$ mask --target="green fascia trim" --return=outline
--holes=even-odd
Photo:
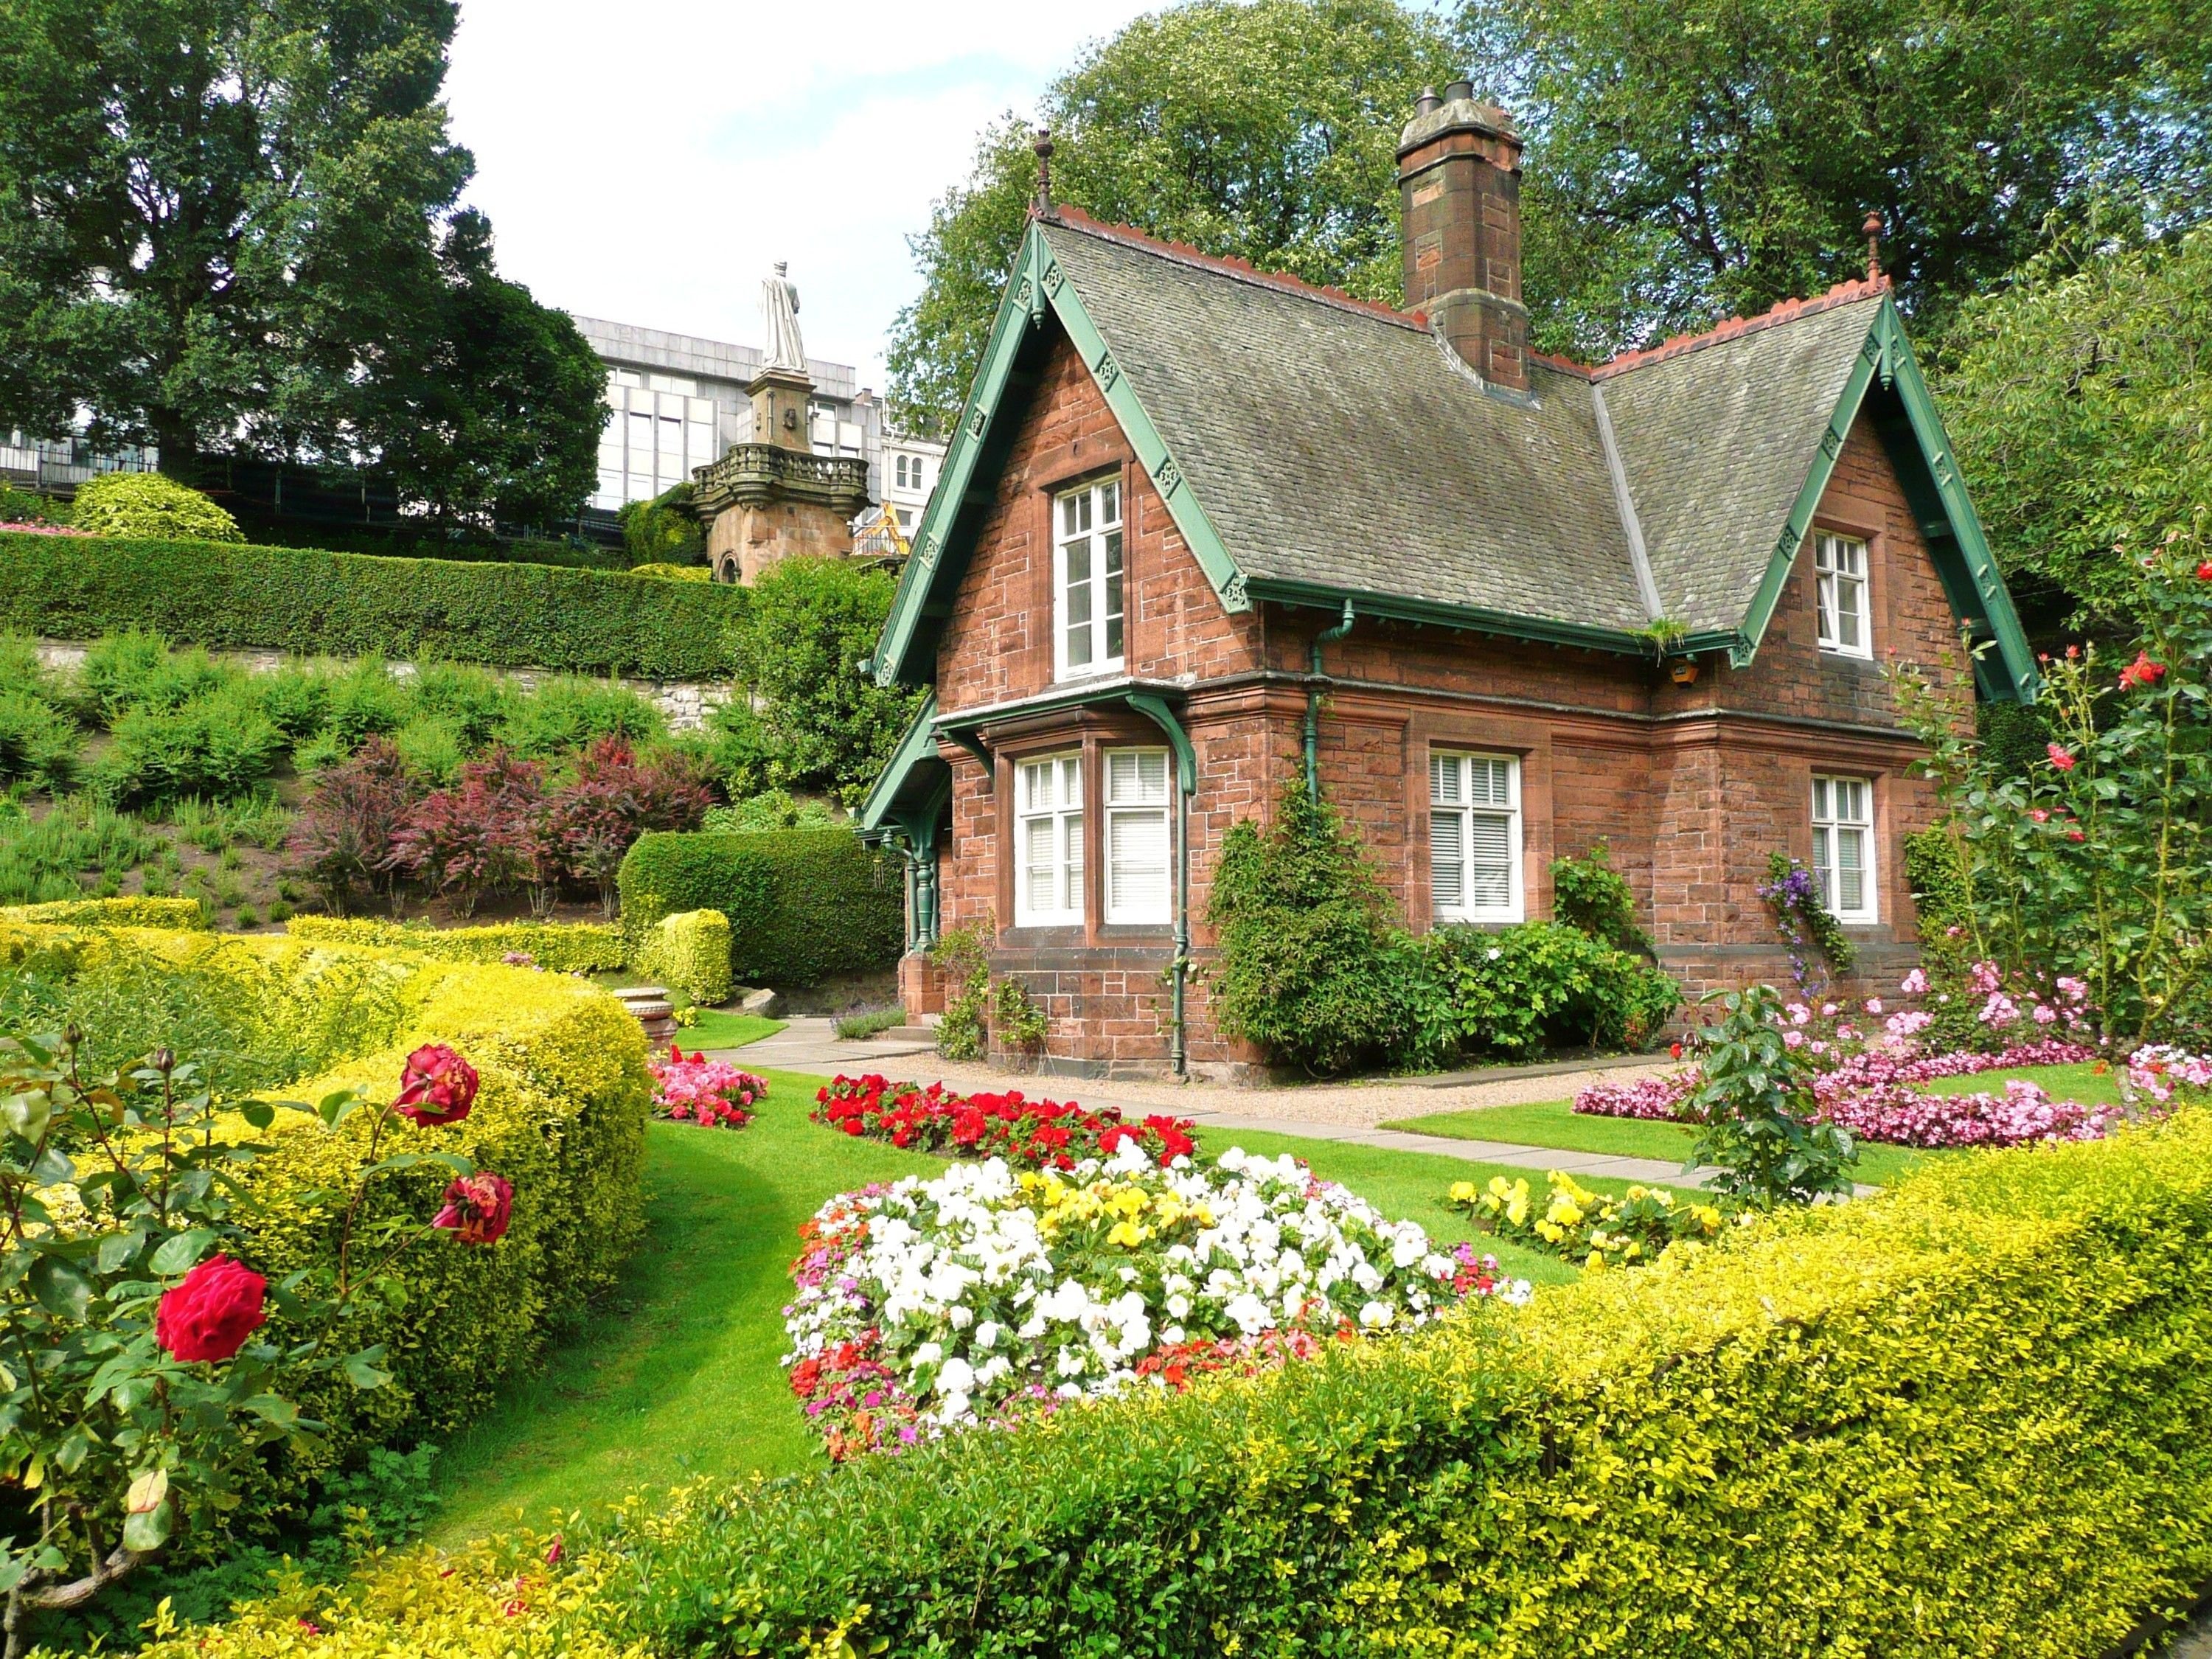
[[[950,442],[939,481],[911,540],[915,550],[903,570],[875,655],[877,681],[883,685],[929,684],[935,667],[910,660],[924,611],[941,583],[956,582],[970,550],[962,544],[958,526],[991,426],[1000,413],[1014,367],[1030,327],[1042,327],[1048,307],[1064,326],[1186,541],[1227,610],[1242,612],[1251,608],[1241,574],[1125,374],[1056,262],[1042,225],[1033,221],[1007,280],[977,374]]]
[[[1249,591],[1255,599],[1340,611],[1348,600],[1357,617],[1385,617],[1552,644],[1604,651],[1649,659],[1656,655],[1654,641],[1639,632],[1486,610],[1413,598],[1264,577],[1249,581]],[[1736,638],[1731,632],[1708,632],[1689,635],[1670,647],[1669,655],[1726,647]]]
[[[1747,667],[1753,659],[1850,432],[1876,374],[1899,393],[1965,568],[1959,573],[1941,569],[1946,556],[1940,546],[1932,548],[1948,592],[1954,592],[1953,575],[1964,574],[1983,608],[1979,617],[1961,611],[1961,621],[1986,623],[2003,657],[2008,689],[2021,701],[2033,701],[2037,685],[2033,656],[1954,462],[1938,412],[1917,365],[1893,298],[1885,297],[1842,392],[1729,653],[1733,666]]]
[[[1180,793],[1187,798],[1196,793],[1196,774],[1194,750],[1183,726],[1161,697],[1146,693],[1129,693],[1125,699],[1130,707],[1158,724],[1167,736],[1176,761],[1177,778]]]
[[[1180,701],[1185,694],[1184,688],[1164,682],[1111,678],[1096,684],[1072,685],[1032,697],[937,717],[934,728],[945,736],[972,745],[976,732],[984,726],[1082,708],[1126,702],[1137,695],[1165,702],[1170,697]]]
[[[900,790],[917,767],[933,760],[941,764],[934,727],[936,701],[933,690],[923,699],[889,762],[872,787],[858,817],[862,835],[878,835],[894,816],[893,806]]]

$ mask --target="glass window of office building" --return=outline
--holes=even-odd
[[[690,478],[691,470],[719,458],[718,422],[714,401],[700,396],[696,381],[682,377],[617,368],[611,371],[605,396],[610,414],[599,443],[598,489],[592,498],[592,507],[613,510],[630,501],[649,499]]]

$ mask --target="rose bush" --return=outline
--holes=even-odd
[[[935,1082],[925,1088],[872,1074],[856,1078],[841,1074],[818,1092],[812,1118],[849,1135],[883,1139],[902,1148],[977,1158],[1000,1158],[1018,1164],[1071,1170],[1082,1159],[1110,1156],[1124,1145],[1134,1145],[1154,1164],[1164,1165],[1199,1152],[1192,1122],[1156,1114],[1128,1124],[1113,1107],[1086,1110],[1073,1102],[1030,1101],[1019,1091],[961,1096]]]
[[[702,1127],[743,1128],[751,1121],[754,1107],[769,1091],[766,1079],[720,1060],[710,1060],[698,1052],[686,1057],[678,1045],[672,1045],[667,1060],[651,1062],[649,1068],[654,1083],[654,1109],[671,1121],[692,1121]]]
[[[834,1197],[800,1230],[805,1248],[792,1269],[798,1292],[786,1311],[792,1389],[836,1459],[902,1447],[946,1431],[1004,1422],[1144,1382],[1167,1388],[1199,1371],[1270,1363],[1330,1340],[1421,1324],[1468,1295],[1528,1296],[1467,1247],[1441,1249],[1413,1222],[1392,1223],[1345,1188],[1316,1179],[1301,1163],[1228,1152],[1209,1170],[1182,1156],[1163,1169],[1130,1137],[1108,1158],[1080,1159],[1070,1170],[1018,1171],[1000,1157]]]

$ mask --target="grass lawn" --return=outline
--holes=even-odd
[[[1501,1141],[1568,1151],[1680,1162],[1686,1160],[1696,1135],[1686,1127],[1659,1121],[1576,1114],[1568,1100],[1546,1103],[1492,1107],[1395,1121],[1385,1127],[1457,1139]],[[1909,1148],[1862,1144],[1856,1179],[1870,1185],[1890,1185],[1928,1157],[1943,1155]]]
[[[2042,1086],[2053,1098],[2094,1105],[2120,1105],[2121,1098],[2118,1073],[2109,1070],[2098,1074],[2093,1062],[2013,1068],[2009,1070],[1937,1079],[1915,1086],[1929,1095],[1960,1095],[1984,1091],[2001,1093],[2005,1081],[2015,1078],[2033,1081]]]
[[[778,1474],[826,1466],[784,1382],[782,1316],[798,1224],[837,1190],[944,1167],[940,1160],[835,1133],[805,1118],[823,1079],[770,1071],[771,1095],[753,1125],[735,1133],[655,1121],[647,1129],[647,1231],[612,1294],[582,1328],[568,1334],[514,1382],[499,1407],[447,1441],[434,1477],[445,1500],[431,1534],[448,1543],[489,1531],[520,1510],[537,1519],[701,1475]],[[1345,1182],[1395,1218],[1413,1218],[1446,1243],[1481,1237],[1443,1202],[1451,1182],[1513,1172],[1453,1158],[1261,1133],[1215,1132],[1213,1146],[1305,1157],[1321,1176]],[[1510,1273],[1547,1283],[1575,1279],[1579,1269],[1556,1259],[1495,1243],[1491,1246]]]
[[[733,1048],[767,1037],[785,1029],[787,1021],[709,1009],[701,1011],[697,1024],[679,1028],[673,1041],[692,1050]]]

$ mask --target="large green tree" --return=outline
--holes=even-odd
[[[201,452],[219,448],[295,459],[376,464],[412,411],[404,390],[462,349],[504,356],[553,331],[521,290],[492,292],[488,263],[472,263],[471,228],[448,224],[472,161],[450,138],[440,94],[457,13],[453,0],[9,0],[0,6],[0,425],[58,434],[81,405],[90,411],[96,441],[158,444],[164,469],[190,477]],[[533,403],[512,407],[507,386],[495,387],[488,408],[555,430],[580,423],[593,432],[604,413],[562,374]],[[416,468],[413,484],[434,507],[483,496],[467,479],[432,481]],[[517,494],[543,494],[541,467]]]
[[[1401,291],[1394,149],[1419,90],[1453,78],[1455,47],[1437,21],[1387,0],[1199,0],[1139,20],[1085,53],[1043,96],[1039,114],[1054,137],[1054,195],[1098,216],[1369,297],[1395,301]],[[1036,168],[1030,124],[1008,115],[981,136],[970,177],[937,203],[928,229],[912,240],[924,290],[895,324],[889,360],[895,412],[908,424],[941,431],[963,401],[1032,198]]]
[[[1511,106],[1531,136],[1525,186],[1528,290],[1541,344],[1597,354],[1820,289],[1863,270],[1860,223],[1870,208],[1886,220],[1885,261],[1907,307],[1930,319],[2002,277],[2038,248],[2047,219],[2098,197],[2130,198],[2149,225],[2203,211],[2211,70],[2200,0],[1466,0],[1460,27],[1480,79]]]
[[[2017,587],[2080,605],[2096,624],[2135,626],[2142,557],[2172,536],[2212,544],[2212,226],[2163,246],[2134,246],[2069,237],[2030,264],[2008,289],[1963,307],[1936,385],[1951,436],[2002,564]]]

